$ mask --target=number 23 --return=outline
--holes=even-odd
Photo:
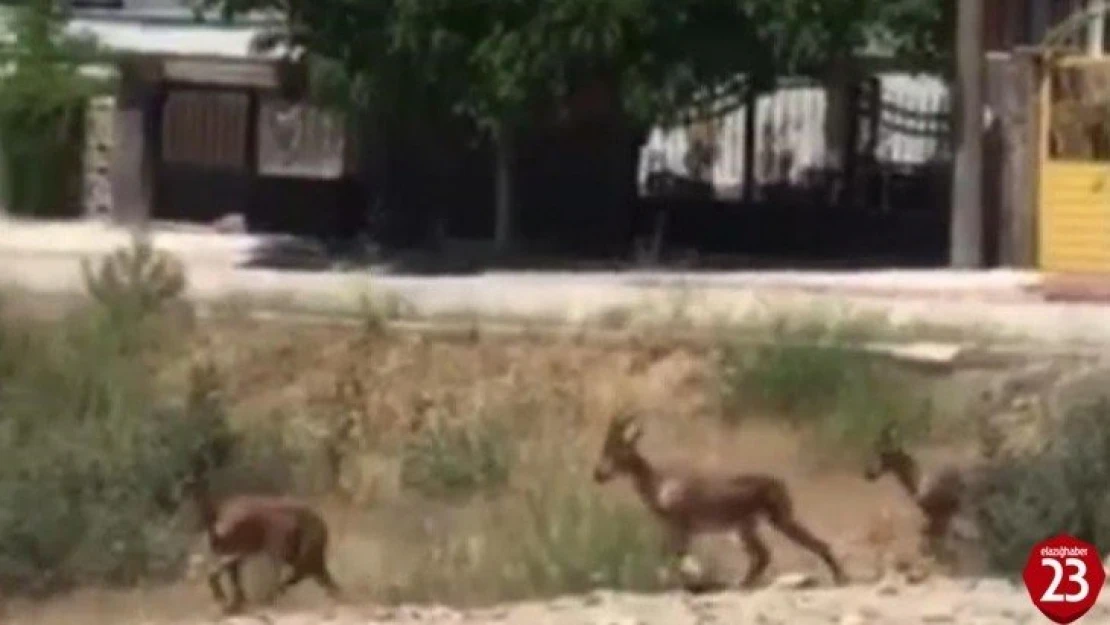
[[[1041,563],[1053,570],[1053,577],[1051,582],[1040,599],[1044,602],[1058,602],[1071,603],[1083,601],[1087,596],[1090,590],[1086,577],[1087,569],[1085,562],[1077,558],[1066,558],[1062,565],[1059,560],[1051,558],[1042,558]],[[1067,577],[1068,581],[1075,583],[1079,586],[1079,592],[1071,595],[1058,593],[1059,587],[1063,579],[1065,566],[1075,571]]]

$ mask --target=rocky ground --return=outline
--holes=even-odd
[[[711,624],[796,625],[899,625],[956,623],[962,625],[993,625],[1048,622],[1031,604],[1023,587],[1001,579],[957,580],[938,578],[916,584],[888,580],[873,584],[834,588],[794,588],[776,584],[753,592],[730,592],[697,596],[681,593],[646,595],[600,592],[542,602],[520,603],[473,610],[459,610],[438,606],[382,608],[378,607],[326,607],[316,611],[293,613],[260,612],[221,620],[225,623],[239,625],[262,622],[274,625],[307,625],[311,624],[358,625],[377,623],[493,623],[511,625],[707,625]],[[1105,596],[1081,622],[1087,625],[1110,623],[1110,599]],[[220,621],[211,615],[206,618],[181,622],[181,624]]]

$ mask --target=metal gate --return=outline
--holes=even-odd
[[[160,163],[158,174],[158,198],[155,210],[158,217],[208,221],[229,213],[246,213],[250,204],[253,151],[249,150],[250,96],[245,90],[191,89],[175,86],[168,89],[162,111]]]

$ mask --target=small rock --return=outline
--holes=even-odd
[[[890,596],[898,594],[899,591],[902,585],[901,580],[893,574],[887,574],[876,584],[875,591],[877,595]]]
[[[606,590],[594,590],[587,594],[583,599],[583,604],[587,606],[597,606],[612,600],[613,596],[613,592]]]
[[[959,344],[930,342],[919,342],[911,344],[889,347],[885,350],[893,358],[916,364],[941,365],[950,365],[960,357],[965,350],[964,346]]]
[[[239,213],[229,213],[213,221],[211,226],[216,232],[226,234],[241,234],[247,232],[247,227],[245,217]]]
[[[1009,593],[1013,591],[1013,583],[1007,579],[999,578],[980,578],[972,580],[967,589],[979,592],[1001,594]]]
[[[396,609],[386,607],[377,607],[370,611],[369,618],[374,621],[389,621],[394,620],[398,617]]]
[[[413,606],[402,606],[397,609],[396,614],[399,620],[406,621],[420,621],[424,620],[424,613],[420,608]]]
[[[755,622],[759,625],[785,625],[790,622],[778,616],[760,612],[755,615]]]
[[[426,615],[426,619],[438,623],[442,622],[451,623],[462,621],[462,615],[455,610],[444,606],[432,606]]]
[[[678,572],[683,582],[688,583],[699,583],[703,581],[706,573],[704,567],[699,563],[697,559],[690,555],[686,555],[679,563]]]
[[[686,593],[680,596],[680,600],[685,603],[690,612],[700,619],[707,622],[718,620],[717,614],[720,608],[720,602],[716,600],[710,595],[697,595]]]
[[[643,625],[643,622],[637,618],[625,615],[616,615],[612,616],[605,616],[593,621],[593,625]]]
[[[581,605],[582,600],[574,596],[565,596],[552,599],[547,605],[548,609],[552,611],[562,611],[575,608]]]
[[[795,590],[800,589],[810,588],[816,585],[817,581],[815,577],[811,575],[803,573],[789,573],[778,576],[772,584],[774,588]]]
[[[489,621],[501,621],[507,619],[511,611],[506,607],[496,607],[483,611],[482,615],[482,620]]]
[[[954,615],[950,611],[938,610],[926,612],[926,613],[922,615],[922,622],[927,623],[950,623],[955,621]]]
[[[865,625],[869,620],[863,615],[857,612],[850,612],[840,616],[838,620],[836,621],[838,625]]]
[[[926,567],[913,567],[905,573],[905,582],[912,585],[916,585],[924,582],[930,577],[931,573]]]
[[[875,620],[881,617],[882,613],[875,607],[868,605],[863,605],[858,610],[859,614],[869,621]]]

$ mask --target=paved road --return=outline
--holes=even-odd
[[[411,313],[423,315],[477,315],[499,317],[535,317],[576,322],[607,315],[630,317],[679,315],[692,322],[741,321],[784,315],[838,319],[880,316],[892,323],[981,329],[1052,342],[1110,342],[1110,305],[1046,303],[1029,291],[1038,285],[1039,276],[1025,272],[888,271],[876,272],[735,272],[704,274],[659,272],[595,273],[495,272],[457,276],[401,276],[372,271],[321,271],[262,269],[244,267],[265,241],[252,236],[159,230],[153,237],[157,246],[177,254],[188,269],[192,296],[207,301],[239,293],[274,306],[326,312],[357,311],[363,295],[391,295]],[[127,232],[94,224],[32,224],[0,220],[0,283],[53,294],[80,290],[79,258],[104,254],[128,242]]]

